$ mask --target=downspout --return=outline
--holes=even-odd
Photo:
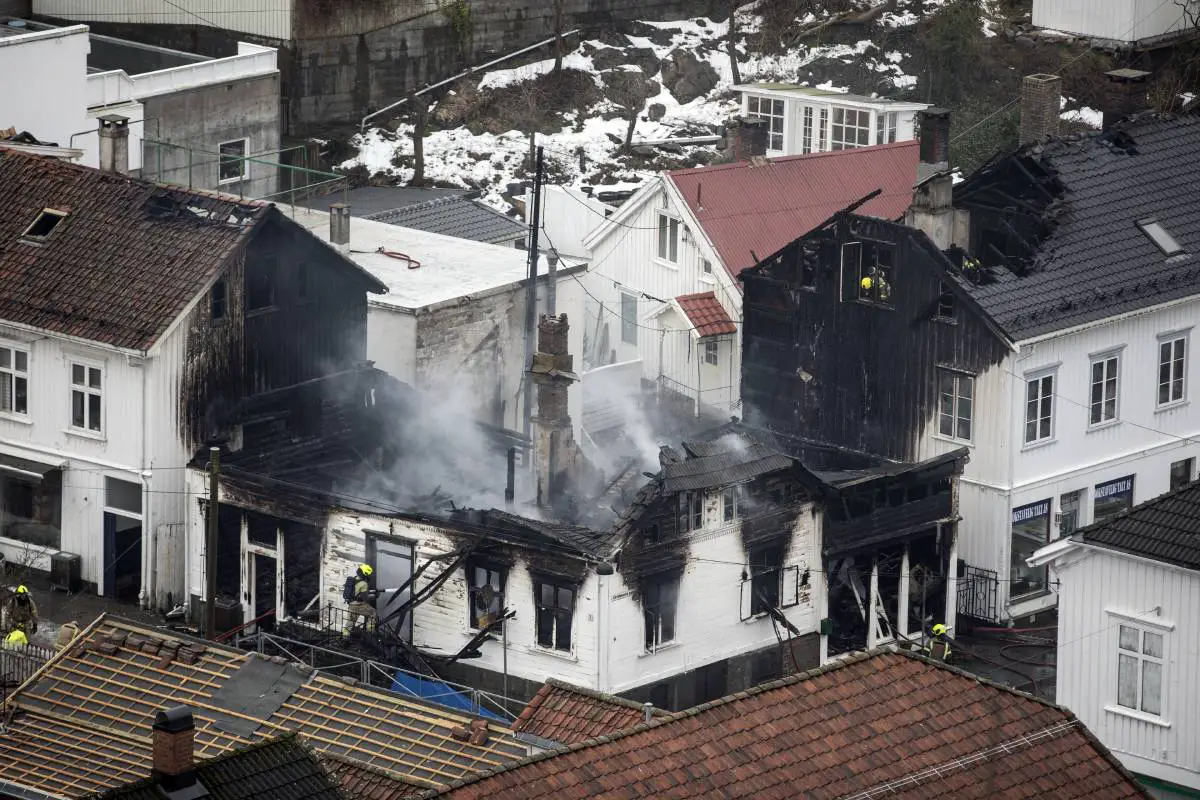
[[[141,366],[141,388],[142,402],[141,415],[143,427],[140,446],[139,474],[143,485],[142,534],[144,545],[140,599],[141,608],[152,608],[155,604],[155,586],[157,550],[157,538],[152,522],[151,482],[152,478],[147,466],[147,440],[149,433],[147,383],[146,372],[149,367],[149,360],[144,357]]]

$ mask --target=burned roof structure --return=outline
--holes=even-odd
[[[767,684],[562,750],[544,753],[486,775],[467,777],[437,794],[457,798],[581,800],[585,798],[761,798],[922,798],[940,795],[1008,800],[1050,796],[1066,800],[1119,800],[1149,797],[1133,777],[1069,711],[952,668],[898,652],[874,651]]]
[[[0,733],[0,793],[16,788],[70,798],[86,796],[150,777],[151,741],[142,734],[160,708],[185,705],[194,713],[196,757],[211,758],[297,732],[318,752],[376,769],[414,787],[435,788],[475,772],[495,768],[523,757],[527,750],[507,728],[485,724],[486,736],[472,741],[454,734],[476,719],[470,715],[356,682],[326,677],[300,665],[101,616],[7,700],[7,721]]]
[[[985,269],[962,282],[985,311],[1014,342],[1200,293],[1200,200],[1195,176],[1200,173],[1200,115],[1143,114],[1099,132],[1035,143],[998,156],[954,189],[954,205],[971,211],[972,240],[966,249]]]

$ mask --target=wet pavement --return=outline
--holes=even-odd
[[[1013,628],[1008,630],[978,629],[960,632],[955,638],[953,664],[980,677],[1024,691],[1051,702],[1056,700],[1056,627],[1044,623],[1036,629]]]
[[[74,621],[82,630],[104,612],[148,625],[160,626],[165,623],[162,613],[140,609],[137,605],[99,596],[87,591],[71,594],[51,589],[51,582],[48,576],[28,575],[19,580],[31,591],[38,609],[39,624],[37,633],[30,637],[31,643],[53,648],[60,626]],[[17,585],[15,575],[4,578],[4,583],[13,587]]]

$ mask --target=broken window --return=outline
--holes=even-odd
[[[678,495],[679,511],[679,531],[684,533],[701,529],[703,525],[703,492],[683,492]]]
[[[637,317],[638,301],[637,295],[626,292],[621,292],[621,336],[624,343],[636,345],[638,339],[637,335],[638,331]]]
[[[571,634],[575,597],[575,586],[556,579],[535,580],[536,626],[537,643],[540,647],[571,652]]]
[[[886,244],[867,242],[861,244],[858,279],[858,299],[872,302],[887,303],[891,300],[894,259],[893,248]]]
[[[939,434],[962,441],[971,441],[973,414],[973,377],[948,370],[942,369],[939,373]]]
[[[680,220],[664,213],[658,213],[658,231],[657,258],[676,264],[678,257],[680,230]]]
[[[675,620],[680,578],[679,573],[669,573],[643,579],[641,589],[645,623],[645,647],[648,652],[654,652],[663,645],[675,639]]]
[[[871,115],[869,111],[834,107],[833,112],[833,120],[831,142],[831,150],[836,151],[870,145],[871,123]]]
[[[38,216],[23,234],[22,238],[28,241],[37,242],[45,241],[66,216],[66,212],[46,208],[41,211]]]
[[[73,428],[99,434],[103,429],[103,375],[100,367],[77,363],[71,363],[71,424]]]
[[[820,261],[820,249],[816,242],[806,242],[802,247],[800,253],[798,283],[803,288],[815,288],[816,284],[818,268]]]
[[[271,256],[247,264],[246,271],[246,303],[247,311],[261,310],[272,307],[275,301],[275,281],[277,265],[277,260]]]
[[[9,347],[0,347],[0,413],[28,415],[28,365],[29,355],[27,351]]]
[[[955,297],[953,293],[945,283],[941,283],[936,314],[938,319],[945,321],[953,320],[956,315]]]
[[[643,532],[643,542],[646,544],[657,544],[661,539],[660,526],[656,522],[647,527]]]
[[[211,317],[214,321],[224,319],[227,313],[228,297],[228,290],[226,280],[220,279],[213,284],[210,295],[211,309]]]
[[[735,486],[725,489],[722,495],[723,522],[731,522],[736,519],[738,511],[738,498],[740,487]]]
[[[751,616],[766,612],[768,608],[779,608],[782,582],[784,548],[782,544],[771,544],[750,549],[751,600],[750,605]]]
[[[1161,224],[1152,218],[1137,221],[1138,228],[1168,257],[1184,251],[1182,247]]]
[[[249,163],[247,159],[248,143],[246,138],[220,143],[218,147],[219,153],[219,183],[223,184],[249,179]]]
[[[466,565],[466,572],[468,580],[470,626],[475,629],[485,628],[497,619],[502,609],[507,570],[500,566],[484,562],[468,561]]]
[[[709,340],[704,343],[704,360],[707,365],[718,365],[719,361],[719,345],[717,341],[713,340]]]

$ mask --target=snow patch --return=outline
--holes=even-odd
[[[552,72],[555,62],[554,58],[536,62],[513,69],[492,71],[485,74],[478,85],[480,89],[492,89],[503,88],[519,82],[527,81]],[[587,72],[595,73],[593,62],[591,58],[575,51],[564,55],[563,60],[563,69],[572,69]]]
[[[1065,111],[1060,114],[1060,118],[1065,121],[1078,122],[1082,122],[1094,128],[1102,128],[1103,124],[1103,112],[1085,106],[1075,110]]]

